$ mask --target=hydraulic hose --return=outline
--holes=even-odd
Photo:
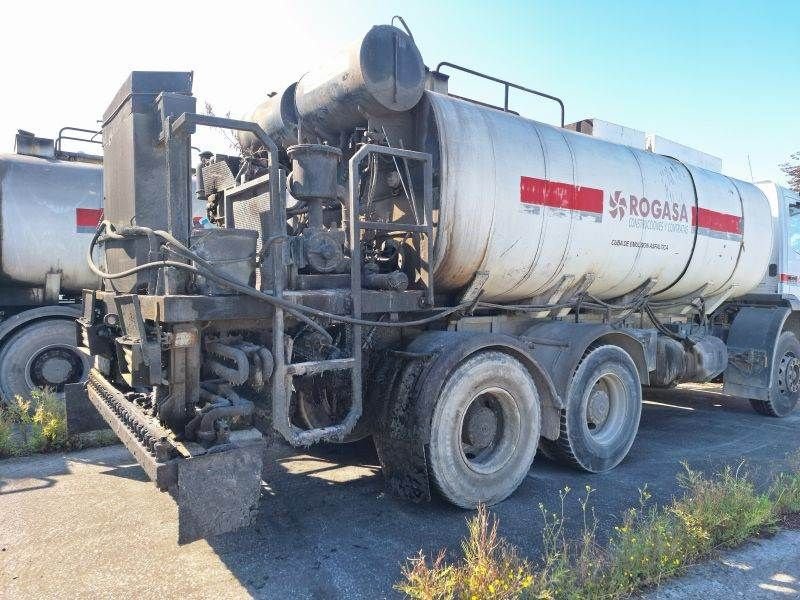
[[[307,316],[314,316],[353,325],[389,327],[400,327],[419,326],[437,321],[469,306],[469,303],[443,309],[430,317],[409,321],[378,321],[353,318],[294,303],[265,293],[220,274],[205,260],[192,251],[167,232],[159,230],[150,230],[156,236],[167,242],[172,252],[195,262],[197,266],[175,261],[165,260],[146,263],[119,273],[107,273],[98,268],[93,262],[92,253],[104,228],[114,227],[105,220],[98,227],[87,253],[87,260],[92,271],[103,279],[118,279],[148,269],[170,266],[201,275],[219,284],[241,293],[282,308],[316,329],[329,334],[318,324]],[[133,235],[146,235],[145,230],[150,228],[137,227]],[[126,237],[125,235],[114,232],[111,238]]]
[[[240,293],[266,302],[283,309],[329,338],[329,334],[321,325],[309,318],[313,316],[351,325],[392,328],[422,326],[445,318],[455,313],[474,307],[513,311],[534,311],[563,308],[574,308],[580,301],[580,306],[594,310],[646,310],[648,316],[652,315],[646,296],[642,295],[634,301],[626,305],[613,305],[588,295],[577,301],[565,302],[546,305],[507,305],[485,302],[465,303],[439,310],[436,314],[419,319],[408,321],[378,321],[349,317],[294,303],[265,293],[220,274],[214,267],[167,232],[143,227],[127,228],[120,233],[115,232],[111,223],[104,221],[99,224],[87,253],[87,261],[92,272],[104,279],[115,279],[128,276],[144,270],[169,266],[185,270],[204,277]],[[154,261],[117,273],[107,273],[98,268],[93,262],[92,253],[103,231],[108,228],[112,230],[106,236],[112,239],[122,239],[130,235],[146,236],[152,240],[151,236],[159,237],[167,243],[167,249],[173,253],[195,263],[195,265],[169,260]],[[670,331],[671,337],[676,335]]]

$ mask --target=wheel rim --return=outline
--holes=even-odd
[[[31,357],[26,364],[25,373],[26,381],[31,388],[46,387],[58,392],[62,392],[65,384],[79,382],[84,375],[84,364],[83,360],[72,347],[64,345],[51,345],[42,349]]]
[[[785,404],[790,405],[792,409],[800,391],[800,359],[794,353],[788,352],[783,355],[779,365],[778,376],[778,388]]]
[[[782,393],[789,394],[797,394],[800,389],[800,359],[792,353],[786,353],[782,358],[780,365],[780,372],[779,383]]]
[[[469,468],[478,473],[492,473],[498,471],[513,457],[519,436],[521,419],[517,404],[513,396],[504,389],[493,387],[485,389],[474,395],[463,411],[459,425],[460,437],[460,451],[462,459]]]
[[[624,427],[627,411],[627,391],[624,383],[618,375],[609,372],[599,375],[588,388],[583,404],[584,408],[584,417],[583,421],[591,439],[601,445],[608,445],[616,439]]]

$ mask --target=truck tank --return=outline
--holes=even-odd
[[[759,284],[768,264],[773,239],[769,204],[763,193],[754,185],[682,163],[671,158],[604,141],[433,92],[426,92],[422,104],[422,147],[434,156],[439,217],[434,255],[435,281],[440,289],[456,289],[468,285],[479,271],[489,272],[482,299],[509,302],[535,297],[566,279],[574,281],[593,276],[588,292],[601,300],[622,296],[654,280],[653,294],[656,299],[674,299],[704,289],[703,296],[741,296]]]
[[[43,286],[48,273],[61,272],[61,291],[78,292],[84,288],[97,288],[99,282],[89,269],[85,259],[86,248],[100,218],[102,202],[102,165],[54,160],[29,156],[0,154],[0,270],[4,283],[22,286]]]
[[[510,88],[559,101],[553,96],[446,62],[425,72],[410,34],[381,25],[336,61],[299,79],[292,113],[289,93],[258,108],[258,124],[196,113],[189,72],[133,72],[115,96],[104,125],[106,206],[116,206],[112,224],[104,223],[95,241],[105,249],[104,289],[84,292],[85,316],[79,323],[84,353],[95,358],[86,386],[71,386],[76,402],[90,400],[160,489],[172,493],[178,502],[179,541],[222,533],[252,523],[262,486],[263,446],[274,430],[295,447],[372,435],[389,491],[419,502],[435,492],[462,508],[502,501],[524,481],[539,448],[566,465],[597,473],[615,468],[633,447],[642,412],[642,387],[723,380],[723,393],[748,398],[759,413],[785,417],[800,401],[800,322],[785,298],[775,294],[726,303],[753,290],[766,270],[773,245],[772,216],[767,198],[757,187],[657,154],[544,125],[507,111]],[[250,141],[241,157],[207,157],[200,170],[211,219],[224,227],[207,236],[193,235],[186,214],[191,136],[198,125],[244,132]],[[447,90],[444,65],[505,85],[504,109],[439,93]],[[179,261],[153,261],[147,239],[160,238]],[[136,239],[145,250],[114,267],[122,243]],[[146,213],[159,228],[166,210],[173,216],[160,232],[132,219]],[[142,275],[141,284],[121,291],[117,281],[133,273]],[[289,188],[297,201],[287,208]],[[107,173],[135,175],[114,180]]]

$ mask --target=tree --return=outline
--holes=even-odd
[[[790,156],[790,161],[782,164],[780,167],[787,177],[789,185],[794,191],[800,193],[800,152],[796,152]]]

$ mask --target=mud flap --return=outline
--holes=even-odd
[[[178,543],[183,544],[207,537],[224,533],[252,525],[257,515],[261,490],[261,478],[265,443],[261,441],[237,447],[233,447],[184,460],[177,461],[177,484],[169,490],[178,505]]]
[[[371,393],[379,396],[369,398],[373,404],[380,407],[376,420],[373,439],[387,490],[396,497],[416,502],[431,501],[431,491],[425,452],[425,438],[419,433],[422,428],[418,422],[415,406],[418,382],[427,364],[426,357],[403,355],[386,358],[375,377],[376,383],[372,387]]]
[[[728,358],[728,365],[723,375],[723,393],[750,399],[769,401],[772,383],[773,367],[777,342],[787,318],[791,313],[791,308],[780,306],[745,306],[740,309],[733,321],[727,338]]]
[[[417,502],[430,501],[431,493],[424,447],[419,441],[409,441],[396,439],[388,436],[381,436],[377,435],[373,437],[387,490],[396,497]]]

